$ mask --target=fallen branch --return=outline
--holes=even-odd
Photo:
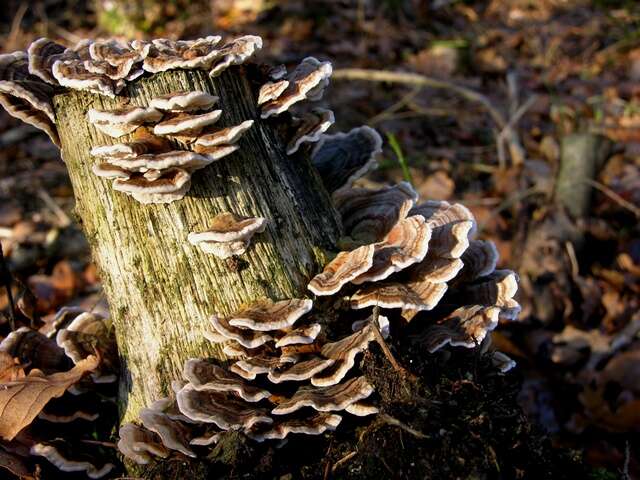
[[[491,102],[486,96],[469,88],[446,81],[415,73],[405,72],[396,72],[381,70],[349,68],[335,70],[332,77],[334,79],[359,80],[377,82],[399,83],[452,91],[465,99],[482,105],[497,126],[499,132],[496,139],[499,152],[502,147],[502,142],[507,142],[514,163],[520,163],[523,159],[523,150],[517,134],[513,128],[519,119],[530,107],[533,102],[531,98],[523,107],[514,112],[514,118],[506,119],[502,114]],[[516,118],[515,112],[519,114]]]

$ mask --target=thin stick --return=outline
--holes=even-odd
[[[386,414],[380,414],[379,416],[382,421],[390,425],[398,427],[412,435],[417,438],[424,439],[428,439],[429,437],[421,432],[410,427],[399,420]]]
[[[373,317],[372,321],[373,325],[373,331],[377,342],[383,351],[384,354],[395,370],[404,375],[408,372],[401,366],[399,364],[394,357],[385,341],[380,332],[379,327],[378,321],[379,317],[379,306],[375,306],[373,310]]]
[[[352,451],[343,457],[335,463],[331,469],[331,473],[335,473],[337,469],[352,458],[357,454],[357,451]]]
[[[504,128],[507,124],[506,120],[503,116],[491,103],[487,97],[468,88],[449,82],[418,74],[406,72],[395,72],[380,70],[375,70],[352,68],[338,69],[333,72],[332,79],[363,80],[367,81],[397,83],[416,85],[438,89],[442,89],[449,90],[468,100],[481,104],[488,112],[500,129]]]
[[[10,327],[13,332],[17,326],[15,322],[16,316],[15,305],[11,288],[12,284],[12,276],[8,268],[2,247],[2,245],[0,242],[0,279],[3,283],[6,290],[9,303],[9,317]]]
[[[596,181],[589,179],[585,179],[584,181],[604,194],[624,208],[628,210],[633,213],[636,217],[640,218],[640,208],[636,206],[632,203],[626,200],[619,195],[614,191],[606,186]]]

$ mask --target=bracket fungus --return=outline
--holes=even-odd
[[[520,308],[514,297],[518,280],[514,272],[496,269],[498,254],[493,243],[476,239],[476,220],[463,205],[439,201],[418,202],[417,192],[406,182],[375,189],[356,187],[355,182],[376,166],[383,139],[367,125],[336,134],[325,133],[334,121],[333,111],[317,108],[305,112],[299,103],[319,100],[332,74],[332,64],[309,57],[288,73],[285,68],[240,67],[262,47],[262,38],[249,35],[224,42],[218,35],[190,41],[82,41],[70,49],[41,38],[24,51],[0,56],[0,102],[8,112],[46,131],[59,145],[59,126],[67,161],[79,169],[72,174],[84,209],[92,192],[102,192],[109,204],[88,228],[105,277],[122,355],[130,359],[138,353],[128,337],[129,327],[152,337],[155,349],[128,373],[136,392],[136,405],[125,418],[129,421],[139,417],[141,424],[125,423],[120,429],[119,451],[138,464],[174,454],[198,456],[222,437],[224,431],[238,431],[257,441],[282,440],[293,434],[319,435],[337,428],[345,415],[364,417],[377,414],[380,407],[366,368],[369,344],[390,337],[390,324],[412,321],[424,349],[433,352],[447,345],[469,347],[479,345],[500,321],[514,320]],[[36,377],[92,362],[91,375],[71,382],[83,396],[95,388],[108,388],[118,370],[112,331],[100,315],[69,311],[51,326],[50,336],[17,331],[0,344],[0,352],[27,360],[42,370]],[[85,91],[93,101],[73,106],[88,123],[81,151],[69,131],[70,117],[53,93],[81,99],[85,97],[68,89]],[[179,307],[168,295],[156,312],[147,295],[172,291],[186,277],[190,294]],[[246,253],[253,236],[268,229],[260,245],[267,253],[240,260],[229,257]],[[116,211],[136,222],[143,234],[124,236]],[[118,297],[120,284],[137,298],[134,315]],[[61,468],[77,468],[70,459],[48,452],[50,460]],[[492,361],[501,371],[513,367],[511,360],[493,352]],[[140,254],[141,241],[155,245],[158,258]],[[180,203],[175,205],[138,207],[121,192],[144,204]],[[171,322],[166,339],[154,329]],[[29,352],[28,342],[38,343],[40,358]],[[207,352],[228,363],[195,357]],[[56,417],[53,406],[38,421]],[[133,377],[147,371],[153,381]],[[257,212],[246,217],[227,210]],[[74,415],[78,420],[93,418],[89,413]],[[182,380],[167,377],[181,370]],[[226,156],[241,158],[213,164]],[[184,199],[194,182],[193,198]],[[93,189],[82,190],[88,177]],[[114,235],[101,235],[99,225]],[[168,352],[160,364],[158,351]],[[101,358],[90,356],[94,347]],[[320,300],[300,297],[313,294]]]
[[[203,252],[213,254],[223,259],[235,255],[240,255],[244,253],[250,245],[251,239],[255,234],[263,232],[266,228],[267,224],[267,219],[260,217],[245,217],[228,212],[224,212],[214,217],[208,230],[203,232],[193,232],[188,234],[188,240],[191,244],[199,246]]]

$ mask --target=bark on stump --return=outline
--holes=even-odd
[[[180,377],[184,361],[191,357],[213,357],[223,361],[224,356],[220,348],[204,339],[202,333],[209,324],[208,318],[212,313],[229,314],[244,304],[263,298],[280,299],[307,296],[306,283],[325,263],[324,250],[332,248],[340,234],[338,217],[318,176],[305,156],[287,157],[271,121],[261,121],[256,106],[256,86],[250,83],[243,68],[233,68],[212,80],[204,71],[169,71],[135,82],[115,99],[76,91],[55,96],[54,103],[63,154],[72,182],[76,199],[76,210],[98,265],[114,323],[123,370],[120,386],[120,406],[124,421],[135,419],[140,409],[170,392],[170,381]],[[235,125],[252,118],[256,122],[240,141],[240,150],[194,174],[190,191],[184,199],[167,205],[142,205],[126,195],[112,190],[111,181],[99,178],[91,172],[91,166],[98,161],[88,154],[92,146],[125,142],[129,137],[115,139],[102,134],[87,122],[86,113],[90,108],[113,109],[126,103],[147,106],[151,98],[174,91],[198,89],[220,96],[219,106],[223,111],[219,126]],[[237,261],[228,262],[202,252],[187,241],[188,232],[205,230],[212,217],[224,211],[267,218],[269,223],[265,232],[254,237],[250,249]]]

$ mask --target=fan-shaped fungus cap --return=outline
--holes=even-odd
[[[289,82],[287,88],[282,91],[279,96],[265,103],[262,107],[262,118],[280,114],[288,110],[292,105],[309,97],[310,93],[313,99],[318,99],[318,95],[326,85],[332,73],[332,67],[330,62],[321,62],[312,57],[307,57],[299,64],[293,72],[285,77]],[[314,89],[319,86],[321,87],[320,91]]]
[[[456,279],[458,283],[464,281],[472,281],[490,274],[495,270],[499,257],[498,252],[494,243],[490,241],[476,240],[471,240],[469,246],[461,256],[461,260],[464,265],[459,275]]]
[[[374,245],[365,245],[354,250],[347,252],[340,252],[330,263],[326,265],[323,271],[312,279],[308,285],[308,289],[316,295],[321,296],[332,295],[336,293],[345,285],[362,274],[370,269],[373,264],[373,258],[375,250]]]
[[[174,92],[156,97],[151,100],[149,106],[163,111],[176,112],[187,112],[199,110],[208,110],[216,104],[219,98],[206,92],[197,90],[191,91],[182,91]]]
[[[12,95],[0,94],[0,104],[7,112],[10,115],[45,132],[56,146],[60,147],[60,140],[55,125],[45,113],[40,110],[34,108],[30,103]]]
[[[52,68],[52,75],[61,86],[79,90],[84,90],[111,97],[115,97],[115,88],[114,81],[106,75],[91,72],[86,69],[83,62],[77,59],[69,60],[59,59],[54,62]]]
[[[215,316],[210,317],[211,323],[216,332],[228,339],[234,340],[246,348],[256,348],[274,339],[273,337],[267,333],[239,328],[230,325],[228,319],[226,319],[221,317]]]
[[[388,309],[406,309],[418,311],[432,309],[442,296],[446,290],[446,284],[432,284],[432,291],[428,291],[427,298],[422,298],[416,291],[401,283],[392,282],[394,283],[380,283],[369,285],[359,290],[351,297],[350,302],[351,308],[356,309],[362,309],[375,306]],[[435,297],[434,301],[429,301],[431,297]]]
[[[166,39],[155,39],[151,43],[136,41],[132,43],[133,48],[141,52],[147,51],[144,59],[143,68],[147,72],[155,73],[172,69],[186,69],[207,68],[211,63],[219,54],[219,50],[216,48],[221,39],[221,36],[210,36],[190,41],[174,41]]]
[[[162,117],[162,113],[152,108],[131,106],[108,111],[102,111],[94,109],[90,109],[88,113],[89,122],[93,124],[97,129],[108,135],[116,138],[132,132],[145,123],[159,121]]]
[[[305,344],[310,344],[315,341],[322,328],[320,324],[315,323],[310,325],[297,328],[289,331],[283,336],[277,340],[275,347],[279,348],[290,345]]]
[[[375,415],[375,414],[379,413],[379,409],[376,407],[367,403],[361,402],[356,402],[346,407],[344,410],[353,415],[362,417],[363,416]]]
[[[390,323],[387,317],[382,315],[378,315],[377,327],[382,335],[383,339],[387,339],[390,335]],[[352,331],[355,332],[361,330],[373,321],[372,317],[367,319],[359,320],[352,323]]]
[[[287,88],[289,85],[289,80],[281,80],[274,82],[268,82],[261,86],[258,96],[257,104],[261,105],[269,101],[277,99]],[[286,76],[286,69],[284,73]]]
[[[196,457],[196,454],[188,447],[191,435],[189,429],[179,422],[170,418],[160,410],[152,408],[145,408],[140,411],[139,416],[140,420],[146,429],[156,433],[160,438],[164,446],[172,450],[179,451],[184,454],[191,457]]]
[[[92,171],[96,176],[104,178],[113,179],[117,178],[126,179],[130,178],[131,172],[123,168],[113,165],[109,163],[101,163],[92,166]]]
[[[45,458],[63,472],[82,472],[92,479],[99,479],[105,476],[115,468],[114,464],[106,463],[99,467],[88,461],[84,460],[81,461],[68,459],[59,449],[59,445],[52,444],[36,443],[31,447],[30,452],[33,455],[41,456]]]
[[[314,415],[298,419],[289,419],[278,421],[267,427],[261,426],[255,427],[246,434],[254,440],[260,442],[267,440],[280,440],[285,438],[290,434],[296,434],[319,435],[328,430],[332,431],[336,429],[340,423],[342,419],[340,415],[328,413],[318,413]]]
[[[351,186],[353,182],[377,166],[376,156],[382,151],[382,140],[377,131],[367,126],[362,126],[351,130],[346,133],[342,132],[330,135],[323,134],[314,149],[311,158],[313,164],[318,170],[327,191],[333,193],[341,188]]]
[[[197,245],[206,253],[212,253],[221,258],[226,258],[233,255],[238,255],[245,252],[254,234],[262,232],[266,229],[266,219],[261,217],[245,217],[228,212],[224,212],[216,216],[213,220],[209,230],[197,233],[193,232],[188,235],[188,239],[191,244]]]
[[[335,121],[334,113],[327,109],[317,108],[303,115],[297,122],[297,128],[287,147],[286,154],[291,155],[296,152],[303,143],[311,143],[319,141],[322,135]]]
[[[362,188],[346,188],[334,193],[333,198],[335,206],[341,216],[343,226],[347,235],[358,242],[369,243],[383,240],[396,225],[406,217],[418,198],[418,194],[408,182],[401,182],[392,186],[374,190]]]
[[[376,337],[373,328],[376,328],[370,323],[363,328],[355,333],[336,342],[326,344],[321,348],[321,353],[324,357],[332,359],[336,361],[332,367],[325,370],[314,376],[311,380],[312,385],[319,387],[326,387],[338,384],[354,366],[356,356],[367,348],[369,343]]]
[[[211,147],[235,144],[249,128],[253,125],[254,121],[252,120],[247,120],[238,125],[233,126],[221,129],[217,131],[199,136],[195,143],[196,146]]]
[[[249,306],[231,315],[229,322],[230,325],[243,328],[260,331],[269,331],[282,329],[290,327],[302,316],[311,310],[313,303],[310,299],[289,299],[275,302],[268,300],[262,300],[255,302]]]
[[[165,446],[160,443],[160,439],[153,433],[132,423],[126,423],[119,428],[119,440],[117,444],[118,449],[124,456],[141,465],[148,464],[152,459],[151,455],[165,458],[170,454]]]
[[[140,155],[130,158],[111,158],[109,161],[110,164],[124,169],[130,172],[138,172],[143,173],[152,170],[165,171],[173,167],[177,167],[191,172],[203,168],[213,162],[212,158],[187,150],[174,150],[157,154],[146,154]]]
[[[258,50],[262,48],[262,38],[254,35],[246,35],[235,39],[224,45],[219,51],[212,63],[209,75],[213,77],[220,75],[223,71],[233,65],[238,65],[243,63],[249,58]]]
[[[247,429],[258,423],[272,423],[272,419],[267,415],[267,411],[261,408],[254,407],[247,403],[229,394],[210,391],[197,391],[192,384],[186,384],[177,394],[177,401],[180,411],[190,419],[200,422],[216,424],[220,428],[226,430],[237,428],[243,428]]]
[[[178,168],[172,168],[165,171],[156,179],[150,180],[141,175],[133,176],[128,179],[124,179],[118,178],[114,180],[113,185],[114,190],[123,192],[129,194],[138,201],[145,204],[152,203],[169,203],[183,198],[190,186],[191,174],[185,170]]]
[[[436,324],[428,327],[420,337],[424,346],[432,353],[447,345],[472,348],[480,344],[489,331],[494,330],[498,323],[500,309],[496,307],[486,307],[479,305],[472,305],[458,308],[444,319]]]
[[[52,74],[52,68],[54,63],[59,60],[69,60],[75,58],[75,53],[63,46],[45,37],[36,40],[30,44],[27,51],[28,55],[28,64],[29,72],[46,82],[53,85],[59,84]]]
[[[269,397],[271,395],[268,391],[249,384],[242,379],[227,370],[208,361],[203,359],[191,358],[185,363],[183,374],[184,378],[197,390],[208,390],[220,392],[235,392],[239,397],[248,402],[258,402]]]
[[[498,306],[501,310],[501,318],[512,320],[517,316],[520,310],[520,306],[513,298],[517,292],[518,284],[518,278],[515,272],[508,270],[496,270],[489,275],[481,278],[474,283],[466,284],[457,292],[457,296],[464,299],[466,304],[477,304],[487,306]]]
[[[180,113],[155,125],[153,131],[157,135],[183,135],[188,134],[197,135],[204,127],[216,123],[222,114],[222,110],[214,110],[209,112],[200,114]]]
[[[233,364],[231,370],[246,379],[254,380],[258,374],[267,374],[272,371],[279,369],[285,368],[285,364],[290,363],[294,363],[298,361],[299,357],[298,355],[283,354],[279,356],[272,352],[263,352],[263,353],[252,355],[240,360]]]
[[[29,73],[27,54],[24,52],[16,52],[9,54],[4,54],[0,55],[0,92],[4,94],[16,97],[26,102],[34,109],[43,112],[54,123],[54,118],[53,109],[51,103],[51,99],[53,95],[53,88],[49,85]]]
[[[408,215],[423,215],[433,232],[431,250],[435,254],[449,258],[459,258],[469,246],[469,237],[473,235],[476,227],[473,215],[467,208],[460,204],[451,205],[443,201],[428,201],[414,207]]]
[[[311,407],[318,411],[325,412],[338,411],[343,410],[350,405],[370,396],[374,390],[372,386],[366,381],[365,377],[357,377],[340,384],[326,388],[300,387],[290,399],[284,401],[272,410],[272,414],[279,415],[289,414],[305,407]]]
[[[427,252],[431,235],[431,230],[426,223],[423,217],[419,215],[415,215],[399,222],[389,233],[382,242],[375,244],[375,249],[372,266],[369,270],[352,280],[353,284],[361,284],[365,282],[382,280],[395,273],[423,260]]]
[[[497,351],[491,352],[491,362],[501,373],[505,373],[516,367],[516,362],[504,353]]]
[[[267,377],[269,381],[276,384],[287,381],[302,381],[307,380],[334,364],[334,360],[330,359],[326,359],[318,357],[314,357],[307,360],[296,363],[294,365],[283,368],[277,368],[269,371]]]
[[[133,63],[142,62],[148,52],[145,50],[140,51],[133,48],[130,45],[119,42],[110,38],[109,40],[98,40],[88,44],[90,58],[96,61],[108,62],[110,65],[117,66],[125,62],[131,62]]]

